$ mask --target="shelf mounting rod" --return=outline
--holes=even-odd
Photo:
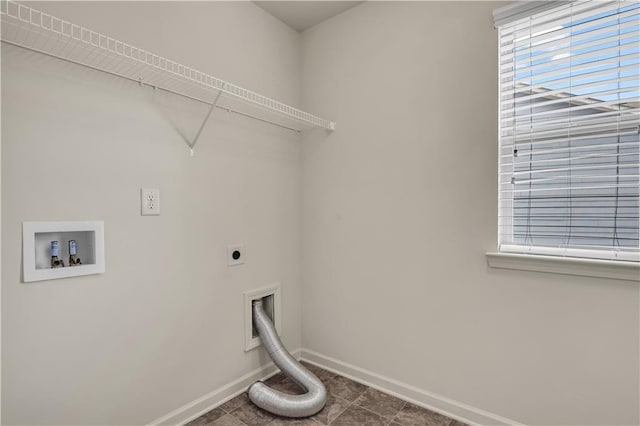
[[[210,107],[208,112],[193,140],[189,145],[190,149],[190,156],[194,156],[194,149],[197,142],[212,113],[216,107],[219,99],[223,91],[224,87],[224,84],[218,92],[213,102]]]

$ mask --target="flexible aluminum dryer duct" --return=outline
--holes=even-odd
[[[298,418],[314,415],[324,407],[327,397],[326,389],[320,380],[291,356],[281,342],[272,323],[263,308],[262,300],[255,300],[253,304],[253,319],[255,327],[268,353],[278,368],[304,389],[308,392],[301,395],[289,395],[273,389],[261,382],[257,382],[249,387],[248,396],[253,403],[262,409],[281,416]]]

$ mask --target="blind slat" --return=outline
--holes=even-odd
[[[511,136],[502,137],[505,141],[504,147],[518,147],[518,153],[521,154],[527,150],[539,150],[537,154],[544,154],[561,151],[583,149],[598,148],[598,144],[585,143],[579,144],[591,140],[608,139],[606,143],[599,144],[602,146],[617,146],[620,144],[635,146],[635,142],[613,141],[612,143],[613,138],[638,135],[638,130],[634,128],[630,130],[619,132],[602,132],[591,134],[578,134],[574,136],[568,131],[565,132],[565,137],[533,139],[529,136],[515,137]],[[564,145],[560,145],[561,142],[571,143],[571,146]],[[558,148],[548,148],[552,144]],[[531,137],[537,137],[535,134]]]
[[[624,83],[637,83],[640,72],[630,75],[622,77],[619,76],[615,77],[612,74],[610,78],[593,80],[585,83],[579,84],[572,84],[571,86],[569,81],[564,85],[559,88],[545,91],[530,89],[526,91],[521,91],[517,95],[503,101],[501,106],[506,107],[521,104],[531,104],[533,100],[546,99],[555,99],[564,96],[563,101],[566,100],[567,93],[567,89],[586,91],[589,89],[589,97],[595,97],[599,93],[592,89],[600,87],[607,88]],[[633,88],[637,91],[637,86]],[[632,87],[632,84],[627,85]],[[559,87],[556,85],[553,87]]]
[[[598,39],[580,48],[585,52],[569,54],[576,47],[571,44],[570,47],[544,52],[542,56],[522,55],[517,56],[527,56],[527,58],[519,60],[516,57],[515,65],[513,59],[506,61],[501,68],[505,71],[513,72],[517,75],[522,75],[527,72],[532,75],[536,75],[539,69],[547,69],[551,64],[548,62],[553,61],[553,67],[559,69],[568,68],[573,64],[581,64],[594,62],[596,58],[605,56],[609,58],[620,55],[620,52],[627,54],[634,52],[634,48],[637,43],[637,32],[624,37],[616,36],[616,43],[604,43]],[[563,44],[572,42],[566,40]],[[590,44],[592,47],[588,48]]]
[[[610,84],[608,90],[595,90],[579,95],[568,95],[549,100],[537,100],[524,105],[520,104],[512,106],[510,109],[518,116],[520,111],[532,111],[538,109],[544,109],[544,107],[554,107],[554,111],[546,111],[546,113],[557,113],[556,109],[561,108],[566,103],[582,105],[586,105],[591,108],[605,98],[611,98],[611,95],[617,95],[618,99],[614,100],[614,106],[620,103],[621,98],[627,98],[624,94],[631,93],[629,94],[638,93],[638,87],[618,87],[610,88],[614,84]],[[535,118],[537,113],[531,113],[531,117]],[[577,90],[572,87],[571,90]]]
[[[539,160],[532,160],[528,158],[517,162],[513,162],[514,166],[501,168],[501,169],[513,174],[515,171],[524,170],[538,170],[543,168],[562,167],[567,166],[572,170],[582,166],[594,166],[607,165],[610,167],[620,167],[622,168],[633,165],[637,167],[637,162],[638,152],[632,152],[623,154],[616,153],[596,155],[585,155],[578,158],[568,155],[561,157]]]
[[[558,117],[550,117],[546,120],[532,121],[526,123],[530,128],[543,130],[548,129],[555,129],[563,127],[567,128],[589,126],[595,123],[608,123],[612,125],[622,124],[623,126],[632,127],[637,126],[640,121],[640,111],[632,111],[611,109],[611,110],[583,116],[573,116],[569,122],[566,116],[561,115]],[[522,122],[518,120],[512,119],[511,122],[504,122],[503,135],[513,134],[515,131],[524,127]]]
[[[526,143],[530,143],[538,145],[556,142],[559,138],[563,138],[563,140],[582,137],[588,139],[623,136],[638,133],[638,124],[637,117],[631,117],[627,120],[623,121],[599,121],[595,120],[591,123],[587,121],[575,123],[570,122],[558,123],[561,125],[550,126],[522,125],[504,133],[503,136],[507,143],[524,141]]]
[[[637,52],[629,52],[631,53],[626,53],[619,56],[599,59],[574,65],[571,68],[571,72],[576,73],[580,76],[580,72],[588,73],[590,69],[609,65],[613,68],[617,67],[619,62],[627,61],[631,61],[638,58],[639,56]],[[548,71],[535,73],[535,77],[539,80],[545,78],[556,76],[560,74],[556,68]],[[501,80],[506,82],[512,79],[516,76],[516,70],[510,70],[502,72]]]
[[[521,114],[517,115],[513,110],[506,110],[502,115],[502,119],[519,119],[534,120],[542,118],[554,118],[566,113],[569,118],[573,112],[574,113],[581,111],[579,114],[591,114],[594,110],[596,114],[599,111],[611,111],[615,108],[628,108],[629,111],[637,111],[639,107],[627,106],[628,105],[634,105],[640,103],[640,97],[633,97],[635,98],[613,100],[609,101],[595,101],[582,105],[574,106],[568,102],[566,103],[571,105],[561,109],[560,110],[556,109],[528,114]]]
[[[628,22],[624,22],[612,30],[612,27],[605,27],[580,34],[573,34],[569,33],[570,42],[573,42],[577,46],[583,47],[593,39],[611,41],[616,41],[619,34],[627,34],[637,29],[638,23],[633,20],[629,20]],[[551,39],[542,43],[528,47],[519,47],[517,51],[517,56],[525,55],[530,53],[554,49],[554,48],[563,44],[558,42],[560,39]],[[500,50],[501,54],[501,64],[506,60],[511,60],[515,57],[516,47],[514,43],[509,43],[502,46]]]
[[[501,175],[518,177],[518,176],[535,174],[552,173],[572,172],[576,171],[579,172],[601,170],[606,170],[617,167],[630,169],[634,168],[636,169],[638,168],[637,164],[631,164],[609,165],[597,165],[581,166],[565,167],[561,167],[538,169],[522,171],[508,172],[504,172],[500,173]]]
[[[554,87],[558,85],[563,85],[567,86],[567,83],[578,83],[585,80],[591,79],[605,75],[617,74],[632,71],[638,72],[638,63],[630,63],[632,64],[622,65],[602,70],[594,71],[593,70],[580,73],[574,70],[569,77],[565,73],[557,74],[545,79],[543,83],[531,84],[521,84],[517,88],[514,80],[507,80],[503,82],[501,89],[502,96],[511,96],[531,90],[538,90],[543,89],[548,90],[547,87]]]

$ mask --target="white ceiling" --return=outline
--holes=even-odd
[[[301,32],[317,24],[343,12],[362,2],[360,1],[254,1],[254,3],[272,15],[296,30]]]

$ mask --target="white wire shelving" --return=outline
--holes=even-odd
[[[177,94],[210,105],[209,113],[192,144],[194,145],[212,111],[219,108],[295,131],[300,131],[316,128],[335,130],[335,123],[238,86],[205,73],[99,33],[10,0],[1,0],[0,4],[1,32],[0,40],[5,43],[104,72],[137,82],[141,85]]]

